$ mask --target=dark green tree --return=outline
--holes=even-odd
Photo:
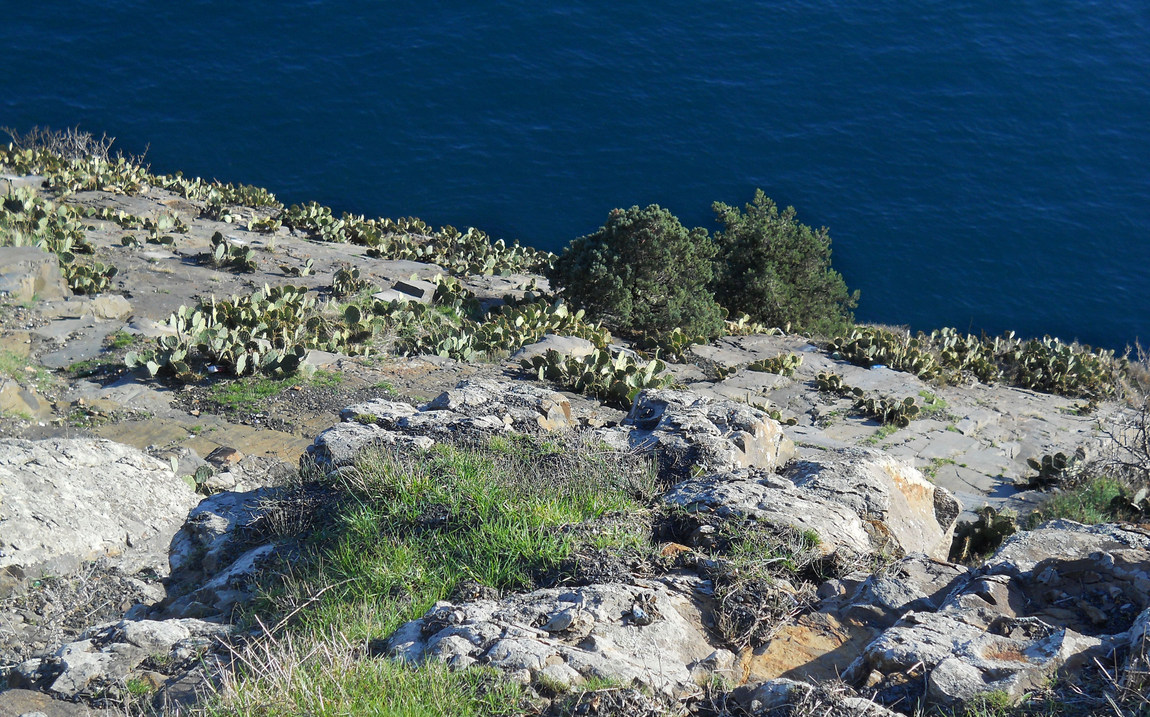
[[[792,329],[831,336],[847,332],[853,323],[853,309],[857,306],[858,292],[850,293],[841,274],[831,268],[831,241],[826,227],[816,230],[795,220],[795,208],[789,207],[780,213],[775,203],[757,189],[753,201],[745,206],[745,212],[720,202],[713,205],[717,219],[725,227],[714,236],[718,251],[715,263],[714,292],[718,302],[733,315],[745,313],[761,323],[781,327],[789,323]]]
[[[611,329],[624,334],[661,333],[681,328],[685,333],[713,338],[722,333],[723,315],[709,288],[715,248],[705,228],[686,229],[674,215],[656,204],[644,208],[612,209],[604,226],[595,233],[573,240],[556,261],[548,276],[552,284],[573,307],[585,309],[589,316],[601,320]]]

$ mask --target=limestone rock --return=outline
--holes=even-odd
[[[986,628],[965,622],[960,614],[941,613],[910,613],[897,625],[887,630],[867,648],[861,659],[874,671],[884,675],[906,675],[913,678],[925,670],[927,677],[927,696],[931,701],[945,705],[960,704],[988,691],[1001,691],[1017,699],[1028,690],[1039,686],[1062,670],[1072,669],[1085,663],[1102,641],[1070,630],[1053,627],[1036,618],[1002,618]]]
[[[89,313],[98,319],[124,320],[130,316],[132,309],[131,305],[125,297],[117,294],[102,294],[92,298],[84,304],[83,313]]]
[[[829,554],[841,549],[863,556],[893,548],[905,554],[926,551],[935,556],[946,556],[960,507],[949,493],[928,483],[913,467],[873,451],[846,449],[837,451],[823,451],[806,460],[792,463],[783,473],[775,475],[760,469],[743,469],[712,473],[685,481],[673,487],[664,497],[665,502],[695,510],[709,510],[721,517],[751,517],[764,522],[818,534],[820,549]]]
[[[36,299],[58,299],[72,295],[60,272],[59,261],[55,254],[33,247],[0,247],[0,296],[7,296],[13,301],[24,302]]]
[[[898,717],[896,713],[868,699],[843,693],[837,690],[821,689],[818,685],[786,678],[776,678],[753,687],[745,687],[735,690],[735,696],[750,714],[759,715],[788,714],[807,714],[802,705],[818,707],[817,714],[858,717]]]
[[[716,656],[702,627],[700,609],[688,598],[657,583],[640,585],[602,584],[573,589],[546,589],[498,600],[481,600],[459,604],[440,602],[422,618],[403,625],[386,642],[392,654],[414,663],[434,658],[457,667],[481,662],[529,679],[543,675],[556,677],[569,684],[591,677],[615,679],[623,683],[636,682],[662,694],[679,695],[693,688],[693,670],[697,675],[709,669],[703,664],[710,658],[716,671],[729,661]],[[633,609],[639,595],[657,606],[658,616],[648,625],[635,620]],[[546,623],[558,628],[560,614],[572,617],[565,629],[544,630]]]
[[[927,700],[947,706],[960,705],[980,694],[997,689],[1015,698],[1057,675],[1072,671],[1092,658],[1127,642],[1150,605],[1150,535],[1118,525],[1083,526],[1069,521],[1055,521],[1039,528],[1013,535],[986,564],[965,575],[958,574],[944,585],[947,571],[936,572],[937,579],[926,581],[940,588],[933,594],[907,600],[925,589],[883,590],[881,579],[872,578],[859,594],[856,606],[867,602],[916,607],[869,645],[846,672],[847,679],[867,684],[885,702],[919,698],[925,682]]]
[[[576,425],[568,399],[562,394],[529,384],[468,379],[418,409],[406,403],[384,399],[376,399],[347,407],[340,414],[343,422],[322,432],[308,449],[307,458],[328,469],[351,465],[360,451],[371,446],[427,449],[437,440],[448,440],[467,435],[483,437],[513,431],[532,433],[566,429]]]
[[[226,613],[237,603],[245,602],[251,595],[251,577],[263,563],[275,555],[278,545],[274,543],[254,543],[245,536],[286,490],[280,488],[262,488],[242,493],[224,492],[205,499],[188,514],[186,522],[172,540],[170,556],[171,577],[168,586],[168,595],[160,613],[167,617],[199,617]]]
[[[570,336],[561,336],[553,334],[548,334],[538,342],[523,346],[511,356],[511,361],[518,365],[521,360],[529,360],[538,356],[545,355],[548,350],[553,350],[564,356],[579,357],[587,356],[594,352],[596,346],[591,342],[582,338]]]
[[[191,590],[166,603],[162,614],[166,616],[191,618],[196,617],[227,616],[235,606],[245,604],[255,596],[257,574],[270,562],[274,560],[279,546],[274,543],[267,543],[247,550],[204,584],[197,586],[193,585]]]
[[[836,679],[880,632],[876,628],[859,621],[841,619],[828,612],[807,613],[780,627],[767,643],[753,650],[747,650],[740,656],[741,672],[747,683],[757,683],[782,677],[806,681],[823,681]]]
[[[81,562],[111,555],[125,572],[132,573],[144,566],[166,569],[168,545],[189,510],[199,500],[193,490],[164,464],[130,447],[104,440],[55,438],[39,441],[0,439],[0,568],[17,568],[31,577],[44,571],[69,572]]]
[[[180,664],[231,631],[231,626],[198,620],[185,619],[160,621],[137,621],[124,620],[90,629],[84,638],[64,645],[51,656],[22,664],[17,672],[24,685],[47,690],[52,696],[72,700],[97,692],[109,685],[122,684],[143,661],[153,656],[168,658],[165,662]]]
[[[903,558],[882,571],[869,576],[848,596],[842,614],[884,628],[892,625],[908,611],[937,611],[956,588],[965,585],[970,572],[966,567],[940,560],[932,559],[920,553]]]
[[[393,284],[392,288],[373,294],[373,299],[386,302],[395,301],[414,301],[425,304],[431,304],[438,285],[433,282],[412,278],[397,281]]]
[[[0,693],[0,714],[18,717],[113,717],[117,713],[110,710],[91,708],[85,705],[55,700],[48,695],[41,692],[25,689],[11,689]]]
[[[527,383],[519,382],[512,383],[482,380],[468,380],[445,392],[425,406],[427,411],[454,411],[470,416],[497,416],[516,431],[533,432],[541,428],[545,430],[556,430],[573,427],[575,423],[572,417],[570,403],[566,397],[559,393]]]
[[[820,451],[806,460],[790,464],[784,475],[805,493],[847,506],[856,515],[870,525],[881,527],[904,554],[921,552],[935,558],[947,559],[952,540],[954,527],[962,508],[950,492],[927,481],[917,469],[907,463],[868,449],[845,449],[837,451]]]
[[[660,390],[644,390],[636,398],[623,425],[629,429],[627,440],[632,447],[654,450],[676,458],[683,465],[698,465],[710,471],[720,471],[752,467],[774,472],[785,465],[795,454],[794,443],[783,434],[781,425],[761,410],[731,401],[718,401],[686,391]]]
[[[357,454],[362,450],[374,446],[429,448],[435,443],[429,438],[418,436],[407,436],[373,425],[356,422],[344,422],[327,429],[319,434],[301,459],[302,463],[312,462],[322,467],[333,468],[352,465]]]
[[[846,506],[808,495],[783,478],[760,469],[740,469],[733,471],[709,474],[678,483],[662,497],[666,503],[696,511],[705,510],[725,519],[749,517],[761,522],[788,527],[800,532],[811,531],[819,536],[819,549],[827,555],[842,549],[857,555],[870,555],[876,548],[863,521]]]
[[[29,188],[34,191],[43,187],[45,180],[44,176],[36,175],[19,175],[7,173],[2,173],[0,176],[0,195],[5,195],[19,188]]]
[[[33,389],[22,386],[15,381],[7,378],[0,378],[0,414],[32,419],[44,419],[52,416],[52,408],[48,400]]]

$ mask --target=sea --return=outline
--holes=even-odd
[[[6,3],[0,25],[0,125],[23,131],[35,126],[71,127],[115,137],[123,152],[144,153],[152,169],[267,187],[286,203],[316,200],[339,210],[374,216],[417,216],[434,225],[475,226],[492,235],[555,251],[601,226],[611,208],[662,204],[688,225],[716,229],[711,203],[744,204],[761,188],[781,206],[796,206],[800,222],[830,228],[834,265],[861,294],[856,319],[926,330],[949,325],[970,332],[1054,335],[1120,351],[1150,339],[1150,8],[1146,0],[920,0],[733,2],[668,0],[658,3],[399,0],[78,1]]]

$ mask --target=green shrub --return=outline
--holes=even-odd
[[[712,276],[711,261],[716,250],[706,231],[700,228],[687,230],[672,213],[656,205],[645,208],[615,209],[610,212],[606,224],[594,233],[574,240],[557,260],[548,275],[554,287],[562,290],[565,300],[611,328],[625,334],[666,333],[678,328],[685,334],[714,338],[720,334],[724,326],[722,311],[707,288]]]
[[[720,202],[712,205],[717,218],[725,227],[714,236],[718,251],[715,265],[714,292],[719,303],[732,314],[746,313],[755,321],[779,328],[789,324],[793,330],[832,335],[848,331],[854,321],[852,311],[857,304],[858,292],[850,293],[841,275],[831,268],[831,242],[826,227],[817,230],[796,221],[794,207],[788,207],[780,214],[776,204],[757,189],[753,201],[745,206],[745,212]]]

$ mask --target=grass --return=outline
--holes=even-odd
[[[125,687],[130,696],[135,697],[140,697],[149,695],[155,691],[155,687],[149,682],[141,678],[128,678],[125,683]]]
[[[136,336],[122,330],[120,330],[109,336],[106,343],[108,347],[115,350],[125,348],[133,344],[136,340]]]
[[[29,381],[37,385],[47,383],[51,378],[51,373],[43,367],[29,363],[28,359],[11,350],[2,350],[0,354],[0,376],[4,376],[22,383]],[[27,371],[30,366],[33,371]]]
[[[522,688],[504,681],[492,668],[454,671],[435,661],[414,669],[389,659],[363,659],[359,650],[336,631],[324,636],[287,636],[276,642],[258,644],[238,654],[248,673],[227,674],[216,700],[203,711],[212,717],[292,717],[299,714],[320,717],[355,715],[421,717],[523,714],[519,707]]]
[[[323,389],[335,389],[343,383],[344,377],[342,373],[317,370],[307,379],[307,383],[313,387]]]
[[[1080,487],[1054,494],[1027,517],[1026,523],[1028,528],[1033,528],[1046,521],[1063,518],[1086,524],[1096,524],[1124,518],[1114,511],[1111,506],[1114,499],[1124,494],[1123,485],[1115,479],[1105,476],[1098,476],[1091,479]]]
[[[225,688],[209,715],[371,714],[375,715],[504,714],[515,710],[517,688],[497,685],[486,671],[449,672],[434,662],[413,668],[385,659],[352,659],[367,641],[385,636],[447,597],[463,582],[475,582],[500,590],[525,590],[554,579],[561,563],[583,546],[622,550],[651,546],[648,507],[657,491],[655,468],[648,461],[573,437],[551,440],[519,435],[470,446],[441,444],[426,453],[396,454],[382,449],[361,454],[354,471],[342,471],[319,482],[338,497],[315,524],[320,526],[304,539],[307,560],[296,562],[283,582],[269,587],[257,604],[263,624],[272,624],[295,611],[290,625],[243,656],[252,669]],[[614,530],[596,530],[609,522]]]
[[[32,415],[24,411],[16,410],[3,410],[0,414],[5,417],[17,419],[26,422],[32,422],[36,419]]]
[[[226,410],[256,410],[267,399],[297,385],[308,385],[322,389],[335,388],[343,383],[343,375],[335,372],[315,371],[309,378],[299,374],[283,378],[271,378],[259,376],[245,377],[213,385],[209,391],[209,399]]]
[[[947,402],[929,390],[924,389],[919,392],[919,397],[923,399],[923,403],[920,408],[920,418],[941,418],[947,414]]]
[[[897,425],[892,423],[881,425],[876,431],[861,442],[864,446],[877,446],[884,440],[888,438],[900,429]]]
[[[939,458],[938,457],[930,459],[930,464],[921,471],[932,481],[935,479],[940,468],[945,465],[957,465],[956,460],[949,458]],[[966,467],[964,463],[962,467]]]
[[[68,372],[79,378],[89,377],[95,375],[103,373],[109,370],[120,369],[123,365],[122,359],[114,356],[105,354],[93,358],[75,362],[71,364],[67,367]]]
[[[392,383],[386,380],[381,380],[371,385],[371,388],[379,390],[386,394],[393,395],[396,393],[395,389]]]
[[[277,379],[258,377],[250,377],[213,385],[209,391],[209,398],[224,409],[233,410],[254,410],[265,400],[280,393],[299,381],[296,377]]]

